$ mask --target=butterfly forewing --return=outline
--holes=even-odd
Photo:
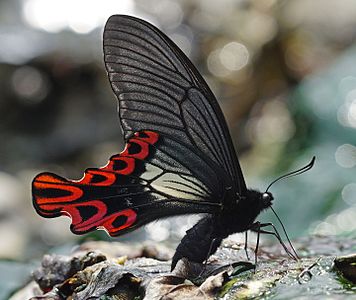
[[[214,96],[199,73],[179,48],[154,26],[142,20],[127,16],[116,15],[109,18],[104,31],[104,53],[106,66],[112,87],[119,101],[120,117],[126,138],[134,132],[142,130],[152,130],[177,141],[198,153],[203,160],[215,169],[224,185],[230,188],[236,189],[236,193],[243,194],[246,190],[245,184],[228,131],[225,120]],[[179,162],[185,158],[177,155],[176,158]]]

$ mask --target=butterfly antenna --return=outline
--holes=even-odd
[[[282,179],[283,179],[299,175],[309,170],[313,167],[316,158],[314,155],[312,159],[309,163],[309,164],[295,171],[293,171],[279,177],[270,183],[266,190],[266,193],[272,185],[278,181]]]
[[[285,235],[290,246],[293,251],[293,254],[294,252],[296,258],[298,259],[296,260],[300,259],[292,243],[291,242],[291,241],[283,224],[281,220],[275,211],[272,207],[271,205],[270,207],[271,209],[274,214],[278,220],[282,228]]]

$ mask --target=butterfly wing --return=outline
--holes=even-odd
[[[216,214],[230,197],[226,197],[226,191],[243,194],[246,188],[223,115],[213,95],[198,72],[183,53],[158,29],[144,21],[129,16],[112,16],[107,22],[104,33],[104,49],[105,61],[111,85],[119,101],[120,118],[125,135],[126,147],[123,152],[110,158],[109,163],[103,168],[86,170],[83,178],[78,181],[68,180],[51,173],[42,173],[35,178],[32,185],[34,206],[39,214],[45,217],[55,217],[68,214],[72,219],[71,230],[78,235],[101,227],[106,229],[110,235],[115,236],[137,228],[156,219],[174,215],[206,212]]]
[[[198,180],[199,173],[192,173],[188,164],[175,161],[161,146],[161,139],[158,133],[148,131],[136,132],[128,141],[125,149],[122,153],[112,156],[107,165],[98,169],[87,169],[82,179],[77,181],[68,180],[52,173],[42,173],[36,176],[32,185],[34,207],[41,216],[49,218],[65,215],[72,217],[71,231],[77,234],[83,234],[98,228],[103,228],[112,236],[119,235],[135,229],[154,220],[168,216],[181,214],[206,212],[211,213],[218,210],[221,206],[208,187]],[[197,156],[190,154],[187,158],[197,169],[201,169],[207,172],[204,176],[217,180],[214,176],[214,172]]]
[[[186,56],[170,39],[154,26],[142,20],[130,16],[114,15],[107,22],[104,33],[104,52],[105,62],[112,88],[119,101],[119,108],[120,118],[126,139],[134,132],[142,130],[151,130],[159,133],[163,136],[176,141],[180,144],[190,148],[216,169],[225,185],[233,189],[235,193],[242,195],[246,193],[246,186],[234,149],[225,120],[217,101],[202,77]],[[184,160],[184,157],[174,156],[179,160]]]

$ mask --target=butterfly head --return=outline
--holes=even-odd
[[[269,207],[272,206],[272,202],[274,199],[273,195],[269,192],[263,192],[265,193],[261,193],[260,200],[262,208],[264,209]]]
[[[272,193],[268,192],[261,192],[257,190],[249,189],[248,189],[245,197],[240,197],[238,203],[240,205],[244,206],[243,210],[244,209],[251,211],[253,211],[258,214],[262,211],[272,206],[272,202],[274,199]],[[251,207],[253,207],[256,209],[251,209]]]

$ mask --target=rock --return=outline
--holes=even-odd
[[[208,299],[252,299],[276,294],[280,299],[291,299],[298,297],[313,299],[320,299],[327,294],[331,297],[339,298],[353,293],[352,283],[346,286],[339,279],[333,271],[333,264],[347,278],[353,282],[355,255],[344,257],[348,250],[355,246],[356,242],[341,238],[322,237],[318,236],[300,240],[295,243],[299,249],[304,249],[302,257],[299,261],[292,260],[277,250],[276,246],[262,246],[258,256],[258,264],[256,269],[252,262],[246,261],[246,255],[242,245],[228,241],[211,257],[206,265],[194,263],[184,259],[179,261],[175,270],[170,273],[170,262],[147,257],[127,257],[131,246],[127,244],[120,249],[120,244],[115,244],[114,250],[110,247],[111,243],[100,242],[100,250],[109,249],[110,255],[105,253],[93,251],[95,243],[90,246],[78,247],[80,251],[67,256],[49,255],[44,256],[41,268],[34,272],[34,280],[42,290],[36,289],[32,283],[31,288],[34,293],[31,300],[48,299],[54,300],[73,299],[79,300],[90,299],[143,299],[147,300],[164,299],[188,299],[193,300]],[[131,253],[145,253],[144,246],[133,245]],[[161,257],[160,246],[150,252],[154,256]],[[334,263],[335,254],[339,255]],[[119,255],[126,255],[115,257],[115,253]],[[85,253],[84,249],[91,250]],[[318,249],[322,252],[319,256]]]
[[[354,254],[343,256],[336,257],[334,261],[334,265],[335,269],[341,273],[343,277],[350,281],[354,284],[356,284],[356,255],[354,252]]]
[[[211,300],[215,299],[216,294],[222,287],[224,283],[228,281],[228,276],[226,272],[222,272],[216,275],[208,277],[200,286],[194,285],[191,281],[187,280],[182,277],[172,276],[168,276],[170,275],[155,278],[151,280],[147,286],[145,295],[144,300],[160,300],[164,295],[164,299],[170,299],[183,300],[187,299],[196,300]]]
[[[45,255],[43,258],[41,267],[33,272],[33,278],[38,284],[42,291],[47,292],[53,289],[54,286],[64,281],[68,278],[80,271],[91,265],[95,264],[101,261],[106,260],[105,256],[99,253],[88,252],[83,254],[76,256],[71,257],[59,255]]]

